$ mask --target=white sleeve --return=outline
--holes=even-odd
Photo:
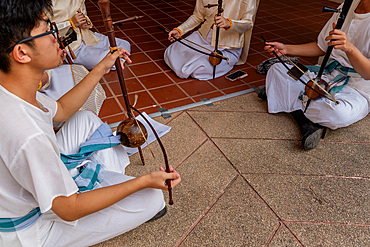
[[[13,177],[23,188],[33,195],[34,198],[38,203],[42,213],[51,210],[53,199],[59,196],[65,196],[67,197],[77,192],[78,188],[61,159],[58,149],[48,138],[45,134],[39,134],[29,137],[29,140],[25,140],[25,142],[16,154],[9,168]]]

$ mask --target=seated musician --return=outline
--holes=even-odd
[[[276,42],[267,42],[265,48],[271,55],[273,51],[290,56],[323,56],[330,45],[334,47],[322,78],[330,85],[328,90],[334,97],[338,104],[324,97],[320,97],[312,100],[304,113],[308,99],[304,92],[305,85],[289,76],[285,67],[280,63],[275,64],[268,70],[266,81],[266,93],[269,113],[287,112],[291,114],[297,122],[303,135],[302,144],[304,149],[311,149],[316,147],[319,143],[323,126],[334,129],[348,126],[362,119],[369,113],[370,97],[370,0],[354,0],[341,30],[335,29],[338,13],[334,14],[321,31],[316,42],[297,45],[289,45]],[[314,79],[317,74],[318,65],[306,72],[310,78]],[[308,76],[304,75],[301,79],[308,81]],[[263,93],[258,96],[263,97]]]
[[[71,27],[77,34],[77,40],[68,45],[72,49],[76,59],[71,58],[73,63],[82,65],[89,70],[93,69],[105,56],[109,51],[109,42],[108,37],[96,32],[95,33],[90,30],[93,25],[89,17],[88,19],[85,3],[85,0],[53,0],[53,11],[54,15],[50,17],[51,21],[56,23],[61,36],[64,36]],[[116,42],[118,47],[121,47],[130,52],[130,43],[117,37]],[[70,57],[73,54],[69,53]]]
[[[169,40],[174,41],[173,37],[177,38],[181,37],[198,26],[204,21],[201,27],[186,38],[187,39],[208,49],[208,51],[184,40],[182,42],[208,53],[215,50],[216,38],[216,29],[220,27],[218,42],[218,50],[222,52],[223,56],[228,57],[228,63],[224,58],[216,67],[215,74],[215,78],[223,75],[230,71],[235,64],[240,65],[246,62],[250,44],[250,40],[256,12],[259,0],[235,0],[223,1],[223,13],[217,17],[218,10],[218,6],[206,7],[208,4],[217,5],[218,1],[214,0],[197,0],[193,14],[181,25],[169,32]],[[175,72],[178,77],[183,78],[192,77],[201,80],[205,80],[212,79],[214,66],[209,62],[209,56],[193,50],[178,42],[175,42],[166,49],[164,56],[165,61],[170,68]]]
[[[0,106],[0,134],[2,141],[0,153],[0,246],[90,246],[128,231],[152,219],[156,219],[165,213],[166,209],[162,191],[167,189],[165,182],[170,179],[173,188],[181,181],[180,176],[170,167],[171,173],[160,170],[135,178],[124,174],[125,168],[129,162],[126,152],[112,133],[108,125],[102,123],[96,115],[88,111],[78,111],[102,76],[111,68],[118,57],[130,62],[127,51],[121,48],[112,54],[106,55],[82,81],[56,102],[37,90],[43,72],[59,65],[62,52],[57,41],[57,30],[48,19],[46,14],[52,11],[52,0],[8,0],[0,2]],[[53,121],[66,122],[55,135],[52,124]]]

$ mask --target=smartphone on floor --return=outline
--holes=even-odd
[[[225,78],[231,81],[235,81],[235,80],[244,78],[245,77],[249,75],[246,72],[239,70],[237,71],[236,71],[232,73],[225,76]]]

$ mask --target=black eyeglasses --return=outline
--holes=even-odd
[[[50,25],[50,31],[48,31],[44,33],[34,36],[29,37],[17,42],[18,43],[16,43],[8,49],[6,51],[7,54],[10,54],[16,45],[30,41],[34,39],[49,35],[50,34],[51,34],[58,40],[59,40],[59,36],[58,29],[55,23],[51,23],[50,20],[45,21]]]

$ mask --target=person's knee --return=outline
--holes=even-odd
[[[77,112],[71,117],[70,121],[75,121],[82,125],[92,124],[99,125],[99,127],[102,123],[101,119],[95,114],[93,112],[86,110],[82,110]]]

